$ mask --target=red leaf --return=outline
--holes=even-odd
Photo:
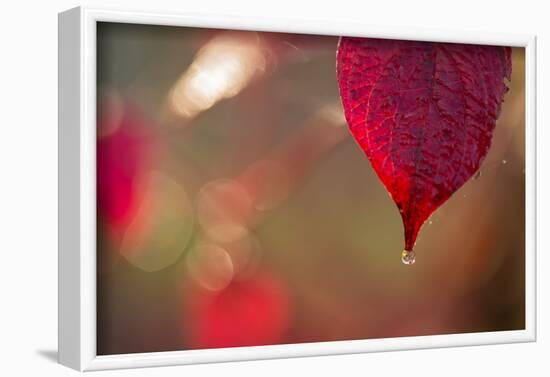
[[[352,134],[366,154],[374,169],[400,210],[404,226],[405,240],[404,263],[414,263],[412,249],[421,226],[436,209],[441,205],[477,171],[491,144],[492,134],[507,87],[502,80],[511,75],[511,49],[506,47],[405,41],[342,37],[340,41],[337,54],[337,76],[346,118]]]

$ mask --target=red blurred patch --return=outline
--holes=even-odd
[[[97,204],[100,214],[110,227],[115,231],[123,229],[129,224],[137,208],[137,193],[136,186],[137,178],[148,168],[151,151],[151,132],[146,128],[147,120],[136,108],[125,106],[123,116],[118,120],[119,124],[114,132],[97,139]],[[103,109],[103,115],[99,122],[112,122],[108,109]],[[98,124],[98,129],[102,129],[102,124]]]
[[[270,275],[263,274],[244,281],[234,281],[223,290],[215,293],[200,290],[189,296],[190,301],[186,303],[190,310],[191,321],[189,327],[192,348],[215,348],[277,344],[283,340],[289,325],[289,304],[288,293],[281,283]]]

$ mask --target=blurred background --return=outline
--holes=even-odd
[[[417,261],[413,266],[402,265],[403,233],[400,214],[348,131],[341,108],[335,74],[336,37],[332,37],[103,23],[98,23],[97,191],[98,209],[97,354],[111,354],[489,331],[523,329],[525,324],[524,259],[525,224],[524,149],[525,78],[523,49],[513,49],[513,75],[489,153],[477,175],[451,197],[422,227],[416,246]]]

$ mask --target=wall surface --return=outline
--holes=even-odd
[[[549,375],[550,367],[546,360],[550,350],[548,271],[549,259],[544,252],[550,248],[550,241],[547,233],[549,201],[545,193],[549,191],[549,149],[544,146],[549,141],[549,110],[542,105],[550,101],[548,67],[550,63],[550,33],[543,1],[463,1],[444,4],[439,1],[380,1],[376,2],[341,0],[332,2],[279,0],[270,2],[237,0],[227,1],[204,0],[193,2],[171,0],[96,1],[81,2],[64,0],[55,2],[35,1],[19,1],[4,5],[0,36],[1,129],[5,132],[0,139],[0,167],[2,182],[0,189],[0,253],[2,260],[0,278],[0,332],[1,374],[13,376],[24,375],[69,376],[77,373],[55,363],[57,346],[57,13],[78,5],[104,6],[168,12],[210,12],[257,17],[262,15],[323,21],[334,18],[373,25],[435,29],[534,34],[538,35],[538,115],[538,172],[538,258],[537,291],[538,343],[413,351],[238,363],[104,372],[103,375],[128,376],[174,376],[178,375],[227,376],[275,376],[307,373],[328,376],[342,373],[346,375],[400,375],[445,376],[484,375],[515,376],[525,374],[536,376]]]

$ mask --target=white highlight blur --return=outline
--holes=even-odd
[[[109,136],[115,133],[121,127],[125,112],[125,105],[122,97],[115,89],[111,89],[107,90],[103,90],[99,92],[99,97],[97,109],[97,137],[101,138]]]
[[[195,282],[204,288],[211,291],[219,291],[224,289],[232,280],[234,272],[234,268],[231,257],[225,249],[213,243],[201,243],[194,248],[191,253],[187,256],[186,263],[190,276],[194,278]]]
[[[334,126],[339,127],[347,125],[344,113],[343,108],[340,102],[337,102],[330,103],[321,107],[316,114],[320,119],[329,123]]]
[[[259,38],[256,33],[241,33],[227,32],[218,35],[200,49],[191,65],[176,83],[171,92],[169,99],[172,110],[181,117],[192,118],[211,107],[220,100],[236,96],[256,75],[265,71],[266,61]]]
[[[218,179],[209,182],[202,187],[199,192],[197,198],[197,211],[198,221],[207,236],[214,241],[224,243],[236,241],[246,235],[248,231],[248,225],[251,219],[253,211],[252,202],[248,193],[245,187],[235,180],[223,179]]]
[[[290,192],[290,180],[287,169],[278,161],[274,159],[264,159],[255,162],[244,171],[239,180],[250,194],[254,206],[257,210],[264,211],[273,209],[280,205],[288,196]]]

